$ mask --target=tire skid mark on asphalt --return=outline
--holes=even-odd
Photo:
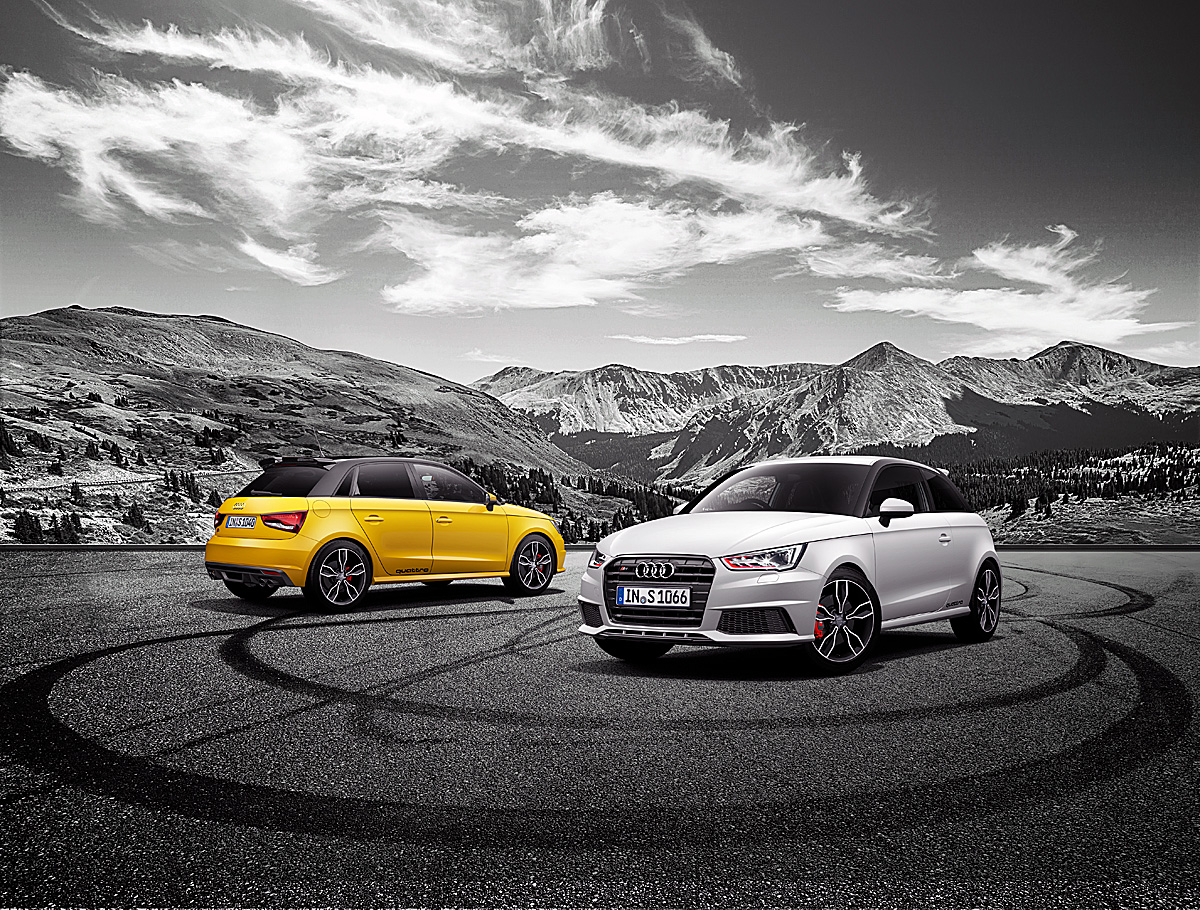
[[[157,757],[166,757],[306,714],[336,703],[344,703],[353,699],[328,697],[327,691],[349,694],[372,692],[383,687],[393,685],[394,681],[377,683],[360,690],[349,690],[305,677],[292,677],[293,685],[272,685],[294,694],[302,694],[314,699],[312,703],[283,711],[268,714],[253,721],[194,737],[155,752]],[[356,621],[314,622],[281,625],[280,621],[288,617],[277,617],[245,630],[285,632],[291,630],[420,620],[425,619],[472,618],[488,615],[506,615],[539,612],[560,607],[535,608],[463,612],[457,614],[407,615]],[[255,681],[271,683],[272,674],[245,671],[271,666],[255,658],[246,662],[238,648],[230,648],[231,642],[241,639],[236,633],[222,643],[218,650],[223,660],[235,671]],[[475,654],[446,666],[443,672],[449,673],[478,662]],[[355,661],[352,666],[364,666],[393,658],[394,653],[386,653],[368,661]],[[492,656],[489,649],[487,659]]]
[[[404,676],[395,681],[361,690],[351,690],[301,677],[261,660],[248,646],[259,630],[250,628],[221,644],[221,655],[231,667],[257,681],[317,700],[306,711],[339,702],[361,709],[454,722],[481,723],[524,728],[586,731],[613,729],[647,732],[740,732],[827,728],[966,715],[1041,700],[1076,689],[1100,677],[1106,666],[1105,651],[1092,645],[1085,632],[1062,627],[1058,630],[1078,648],[1077,661],[1062,675],[1017,691],[952,704],[919,706],[839,715],[813,714],[782,717],[721,720],[689,717],[639,722],[634,719],[581,715],[549,717],[544,713],[496,708],[471,708],[392,698],[389,694],[431,678],[512,654],[522,634],[501,645]],[[543,647],[574,636],[566,636],[526,647]],[[556,616],[536,626],[544,626],[559,620]]]
[[[101,739],[108,741],[160,724],[198,714],[210,709],[244,702],[264,695],[261,690],[248,690],[231,696],[198,703],[182,711],[140,722],[104,735]],[[404,653],[405,649],[393,650],[372,659],[365,659],[360,656],[351,661],[326,666],[313,675],[316,678],[345,670],[351,667],[363,667],[392,658]],[[312,615],[307,609],[300,609],[294,612],[276,615],[269,619],[276,623],[281,623],[289,619]],[[321,623],[283,625],[282,629],[304,628],[325,625]],[[361,625],[378,620],[362,620],[354,625]],[[385,617],[382,621],[394,621],[400,617]],[[455,614],[455,618],[480,614]],[[327,625],[346,625],[345,621]],[[482,611],[484,615],[496,611]],[[416,620],[430,617],[416,616]],[[444,617],[449,614],[437,614]]]
[[[840,795],[835,807],[806,790],[804,797],[753,807],[716,805],[644,804],[634,813],[620,806],[516,808],[436,806],[280,790],[266,785],[216,778],[111,750],[80,735],[56,717],[48,704],[54,686],[77,668],[114,653],[169,641],[238,636],[245,641],[273,619],[242,629],[199,632],[100,649],[57,661],[0,686],[0,707],[13,722],[0,728],[0,750],[33,770],[54,774],[68,784],[155,811],[175,811],[189,817],[245,827],[350,838],[460,845],[466,829],[476,846],[542,845],[562,849],[594,849],[601,844],[640,845],[648,849],[672,848],[681,843],[712,844],[754,836],[767,841],[790,841],[810,830],[853,835],[867,816],[880,828],[901,829],[928,823],[929,806],[936,805],[942,818],[984,812],[1019,801],[1055,799],[1124,775],[1168,752],[1190,726],[1194,706],[1185,685],[1159,662],[1116,640],[1060,624],[1056,618],[1035,617],[1039,623],[1089,642],[1081,657],[1099,647],[1131,669],[1139,692],[1135,705],[1122,717],[1073,746],[1009,767],[957,779]]]
[[[266,785],[216,778],[112,751],[81,736],[54,716],[48,705],[51,690],[68,672],[96,658],[88,653],[33,672],[0,688],[0,699],[17,721],[0,731],[0,747],[24,765],[59,776],[67,784],[155,811],[167,810],[203,820],[246,827],[365,840],[383,840],[460,845],[467,829],[475,846],[547,846],[562,849],[592,849],[606,843],[660,850],[680,844],[709,844],[754,837],[767,841],[789,841],[812,830],[852,836],[866,816],[880,829],[901,829],[928,822],[929,807],[936,804],[941,818],[986,811],[1021,800],[1056,798],[1122,776],[1169,750],[1191,723],[1192,703],[1184,685],[1156,661],[1116,641],[1084,631],[1093,642],[1132,669],[1140,696],[1134,708],[1109,726],[1069,748],[1013,766],[965,778],[844,795],[831,810],[823,797],[813,795],[764,806],[716,805],[644,804],[635,813],[616,807],[513,808],[436,806],[280,790]]]
[[[1011,565],[1005,568],[1031,572],[1079,581],[1109,588],[1127,596],[1127,603],[1095,611],[1075,611],[1051,615],[1045,618],[1056,620],[1071,619],[1087,619],[1105,617],[1130,615],[1153,607],[1156,601],[1153,595],[1145,591],[1116,583],[1065,573],[1029,567]],[[1033,618],[1031,614],[1019,614]]]

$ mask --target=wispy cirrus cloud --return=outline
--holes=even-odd
[[[747,336],[734,334],[700,334],[685,336],[655,336],[620,334],[606,336],[611,339],[628,341],[636,344],[673,346],[700,343],[734,343],[747,340]]]
[[[292,32],[248,20],[190,30],[173,24],[131,24],[95,11],[70,18],[37,1],[92,52],[92,76],[57,86],[32,73],[0,72],[0,136],[12,151],[68,173],[78,209],[93,221],[130,230],[140,253],[171,268],[260,269],[299,286],[318,285],[352,273],[370,273],[385,304],[402,313],[442,316],[515,309],[612,306],[628,313],[667,312],[648,292],[682,282],[700,268],[753,262],[763,274],[789,280],[811,275],[847,280],[830,305],[836,309],[919,316],[991,333],[979,346],[1015,354],[1066,336],[1103,345],[1178,325],[1144,320],[1150,291],[1089,276],[1098,252],[1076,250],[1074,231],[1057,224],[1052,244],[989,243],[958,263],[908,251],[913,237],[931,238],[929,215],[920,200],[882,198],[870,187],[860,155],[811,144],[797,125],[770,119],[758,105],[734,59],[713,45],[683,0],[654,0],[633,4],[588,0],[286,0]],[[215,4],[205,12],[216,23],[226,14]],[[877,281],[906,286],[879,291]]]
[[[267,270],[295,284],[303,286],[314,286],[328,283],[341,277],[342,273],[325,268],[316,262],[315,244],[297,244],[282,250],[266,246],[248,237],[236,245],[237,249]]]
[[[514,308],[560,308],[636,299],[644,289],[669,280],[699,265],[726,263],[748,258],[795,251],[824,241],[822,225],[774,211],[753,210],[725,213],[673,204],[660,205],[651,199],[621,199],[608,192],[583,199],[570,200],[530,214],[516,222],[517,236],[447,227],[410,214],[385,217],[386,226],[374,239],[375,245],[403,253],[412,263],[417,274],[383,290],[384,299],[398,311],[417,314],[476,313]]]
[[[834,246],[809,255],[806,260],[807,270],[820,277],[847,278],[877,278],[892,282],[942,283],[955,278],[956,273],[946,273],[942,261],[933,256],[908,254],[873,242],[861,242],[842,246]]]
[[[966,352],[980,355],[1029,354],[1065,339],[1112,347],[1127,338],[1185,327],[1187,322],[1144,322],[1141,318],[1154,289],[1137,289],[1117,281],[1092,278],[1082,272],[1094,257],[1069,249],[1077,234],[1062,224],[1048,228],[1060,237],[1054,244],[1019,246],[996,242],[976,250],[963,265],[973,265],[976,271],[1033,286],[1026,289],[1006,286],[959,289],[932,287],[908,287],[881,291],[843,287],[836,292],[835,301],[826,305],[845,312],[882,312],[974,326],[991,333],[981,341],[968,344]]]
[[[48,8],[57,21],[95,48],[123,56],[122,71],[146,64],[140,80],[101,75],[87,85],[65,89],[20,72],[0,79],[0,133],[16,151],[66,169],[76,181],[81,208],[92,220],[178,222],[188,218],[218,223],[227,237],[268,235],[307,252],[284,263],[265,241],[230,241],[233,249],[297,283],[355,267],[351,262],[313,268],[318,257],[354,255],[363,243],[330,241],[330,226],[348,212],[361,224],[380,222],[412,262],[382,288],[385,300],[405,312],[468,313],[489,307],[588,306],[637,298],[641,288],[678,278],[698,265],[805,251],[828,221],[886,235],[923,230],[917,206],[872,196],[858,156],[831,157],[806,145],[792,124],[765,122],[749,130],[706,112],[703,93],[719,86],[745,99],[745,112],[756,113],[733,59],[713,46],[682,1],[656,0],[642,10],[581,0],[517,0],[504,4],[471,0],[416,0],[395,4],[364,0],[293,0],[293,4],[345,32],[334,52],[303,37],[246,24],[198,31],[123,22],[97,14],[74,22]],[[620,187],[592,205],[563,200],[570,186],[540,194],[506,194],[484,187],[479,160],[492,160],[499,175],[541,156],[569,160],[577,172],[608,172]],[[672,80],[694,104],[651,105],[571,75],[615,73]],[[647,247],[623,242],[608,209],[622,201],[638,220],[633,233],[653,240]],[[185,84],[159,75],[170,65],[207,67],[217,75],[203,84]],[[229,73],[274,83],[274,97],[235,91]],[[585,242],[603,263],[590,267],[578,249]],[[702,251],[693,255],[679,245],[690,236]],[[756,222],[768,230],[762,242],[751,233]],[[475,257],[475,269],[462,269],[464,255]]]
[[[496,363],[515,366],[528,366],[527,362],[521,359],[509,355],[486,352],[479,348],[474,348],[461,355],[461,359],[474,362],[485,363]]]

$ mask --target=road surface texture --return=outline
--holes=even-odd
[[[1200,552],[1005,552],[1006,612],[993,641],[959,645],[945,623],[886,635],[871,661],[846,678],[819,678],[787,651],[677,649],[649,668],[631,668],[605,656],[579,633],[575,597],[586,553],[569,553],[567,570],[542,597],[514,600],[498,582],[379,588],[356,613],[318,614],[290,592],[259,606],[239,602],[203,574],[199,552],[0,553],[4,590],[0,691],[0,905],[782,906],[901,907],[1200,907],[1200,774],[1195,701],[1200,684]]]

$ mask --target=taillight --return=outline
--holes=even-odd
[[[214,530],[219,529],[221,525],[224,516],[219,512],[214,515]]]
[[[294,533],[298,532],[304,523],[307,514],[306,510],[266,514],[260,516],[261,520],[265,526],[275,529]]]

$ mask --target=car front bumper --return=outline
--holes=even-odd
[[[605,599],[603,570],[588,568],[583,575],[578,603],[584,621],[578,630],[587,635],[643,640],[669,641],[678,644],[734,646],[786,646],[814,640],[815,609],[825,582],[824,577],[802,568],[781,572],[733,572],[717,564],[704,612],[698,622],[688,626],[669,626],[642,622],[634,623],[614,617]],[[761,631],[763,625],[780,626],[780,614],[786,616],[785,631]],[[768,611],[772,615],[769,624],[762,621]]]

